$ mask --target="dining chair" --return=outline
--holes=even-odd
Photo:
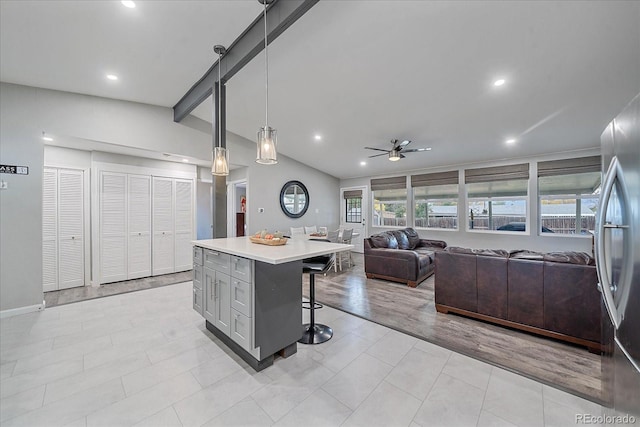
[[[334,243],[338,243],[339,241],[339,235],[340,231],[339,230],[335,230],[333,231],[328,231],[327,233],[326,240],[329,242]],[[335,257],[335,261],[333,264],[334,272],[337,272],[338,265],[337,260],[337,255],[338,254],[334,253]]]
[[[304,228],[304,233],[306,234],[317,233],[317,229],[315,225],[311,226],[308,227],[306,225]]]
[[[318,227],[318,232],[319,232],[326,235],[328,234],[328,228],[326,227]]]
[[[339,253],[338,260],[340,270],[342,270],[342,262],[345,256],[349,263],[349,267],[352,267],[353,263],[351,251],[345,251]],[[340,238],[340,242],[346,244],[351,244],[353,232],[353,228],[349,229],[344,229]]]
[[[290,227],[290,235],[292,238],[298,236],[304,236],[305,232],[304,227]]]

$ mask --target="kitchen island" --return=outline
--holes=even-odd
[[[193,308],[205,318],[206,328],[257,371],[272,365],[276,353],[286,358],[297,351],[297,341],[302,337],[302,259],[350,250],[353,245],[298,239],[290,239],[285,246],[271,246],[252,243],[248,237],[238,237],[192,241],[194,248]]]

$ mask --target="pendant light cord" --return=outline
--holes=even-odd
[[[219,134],[218,146],[221,147],[222,134],[221,111],[221,94],[222,96],[221,89],[222,88],[221,81],[221,63],[222,51],[220,50],[218,54],[219,55],[218,68],[218,78],[219,76],[218,83],[218,126],[219,130],[218,134]]]
[[[267,1],[264,1],[264,25],[265,47],[265,130],[269,129],[268,128],[268,53],[267,30]]]

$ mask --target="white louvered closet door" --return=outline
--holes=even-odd
[[[174,202],[174,180],[170,178],[157,177],[153,177],[153,219],[152,223],[153,227],[152,258],[152,275],[158,275],[165,274],[174,272],[175,265],[174,236],[174,216],[173,212]]]
[[[127,222],[126,207],[127,174],[102,172],[100,178],[100,260],[101,272],[100,283],[119,281],[127,279]]]
[[[128,175],[128,273],[127,278],[132,279],[151,276],[151,177],[140,175]]]
[[[193,239],[193,180],[177,179],[175,181],[175,271],[185,271],[193,268],[193,254],[191,242]]]
[[[79,170],[58,169],[58,240],[59,290],[73,287],[84,286],[84,203],[83,172]]]
[[[58,271],[57,226],[58,222],[57,215],[57,169],[44,168],[43,175],[43,234],[42,238],[43,250],[43,292],[58,290]]]

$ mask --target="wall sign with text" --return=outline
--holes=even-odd
[[[5,165],[0,165],[0,173],[11,174],[28,175],[29,173],[29,169],[27,166]]]

